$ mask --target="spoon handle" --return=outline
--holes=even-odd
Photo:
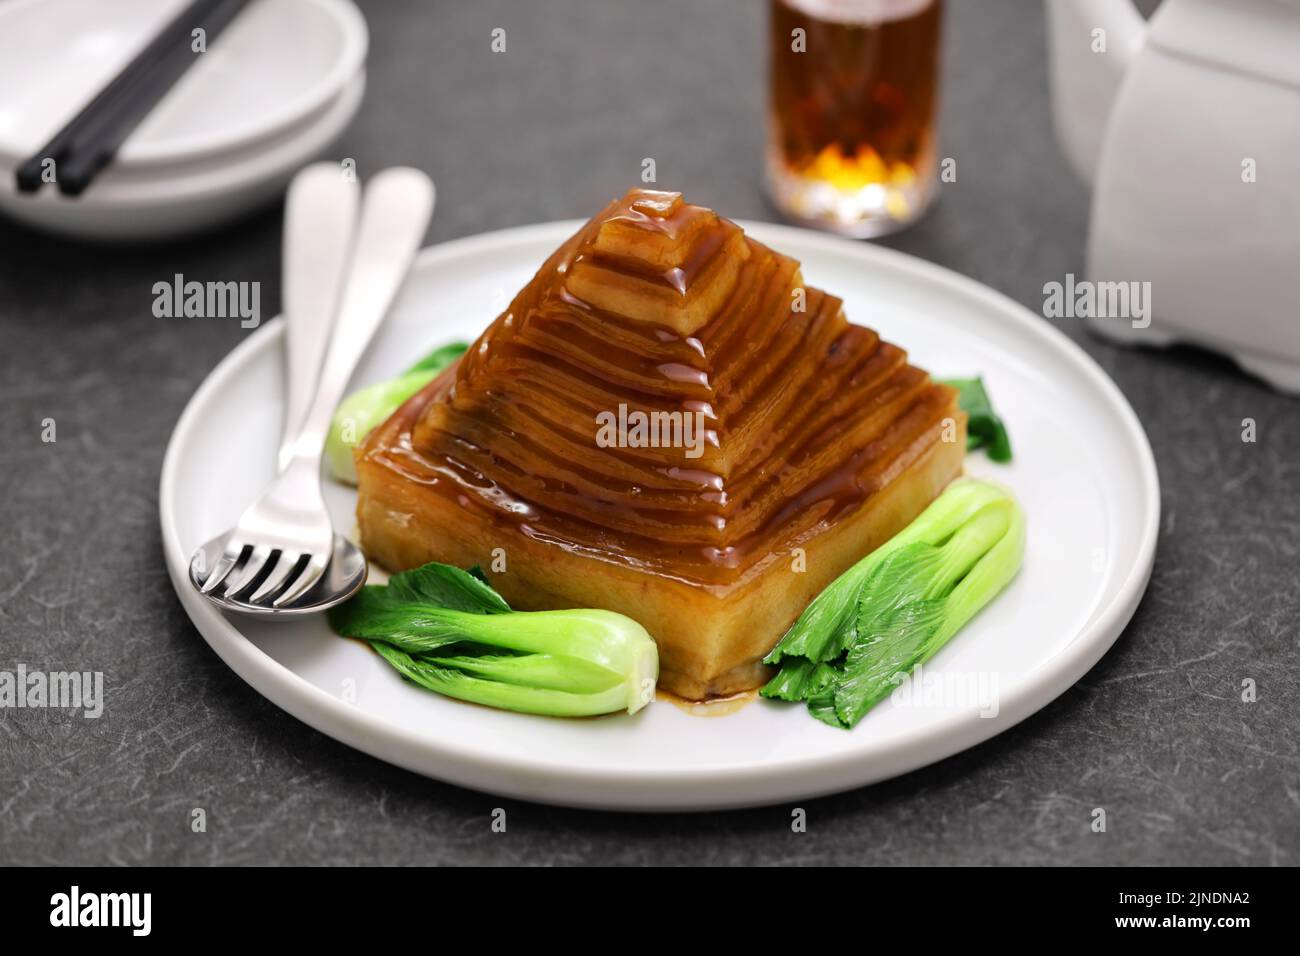
[[[294,441],[303,425],[306,409],[315,391],[325,351],[330,340],[356,224],[360,190],[354,178],[346,177],[340,165],[324,162],[305,167],[290,184],[286,205],[283,250],[283,298],[286,386],[287,399],[279,461],[280,471],[290,463]]]
[[[344,394],[352,373],[393,302],[407,274],[432,216],[435,198],[434,185],[426,174],[412,168],[396,167],[380,172],[367,183],[363,195],[360,223],[341,297],[341,303],[314,395],[293,445],[294,464],[306,462],[317,471],[333,411]]]

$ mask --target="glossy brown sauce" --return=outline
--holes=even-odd
[[[714,697],[699,701],[689,700],[662,689],[656,689],[656,700],[671,704],[680,710],[693,716],[710,718],[728,716],[737,712],[758,699],[758,690],[750,690],[723,697]]]
[[[784,547],[855,510],[936,442],[954,402],[953,393],[907,363],[905,354],[867,329],[847,324],[838,298],[807,287],[805,311],[795,308],[798,264],[739,234],[736,226],[671,194],[635,191],[605,209],[557,251],[464,357],[367,438],[362,453],[406,479],[537,539],[580,553],[705,586],[733,584]],[[700,414],[704,438],[699,458],[672,447],[599,447],[596,416],[616,412],[621,404],[634,411]],[[681,306],[679,322],[689,322],[700,301],[718,301],[698,329],[648,322],[609,308],[598,308],[571,291],[570,271],[583,261],[600,266],[602,302],[626,303],[631,313],[645,314],[664,295]]]

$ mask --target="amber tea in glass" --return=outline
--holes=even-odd
[[[917,219],[933,197],[937,173],[935,134],[938,104],[938,64],[943,0],[770,0],[770,141],[767,160],[768,186],[781,211],[802,223],[857,237],[868,237],[891,232]]]

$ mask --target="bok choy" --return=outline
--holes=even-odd
[[[1025,534],[1022,511],[1008,492],[990,482],[967,479],[954,482],[909,526],[832,582],[808,607],[764,661],[781,669],[760,693],[767,698],[806,702],[812,716],[835,727],[852,728],[878,702],[891,693],[916,666],[928,660],[1014,578],[1023,557]]]
[[[384,421],[408,399],[454,362],[469,346],[459,341],[434,350],[395,378],[363,388],[345,397],[335,411],[326,442],[325,455],[330,474],[337,480],[354,485],[357,481],[353,451],[372,429]]]
[[[982,377],[967,379],[950,379],[942,383],[957,389],[959,405],[968,414],[967,441],[968,451],[986,447],[988,457],[995,462],[1004,463],[1012,461],[1012,452],[1009,435],[1002,420],[994,409]]]
[[[447,565],[432,563],[393,576],[387,585],[367,586],[353,599],[329,611],[331,627],[339,634],[365,640],[405,678],[423,687],[451,697],[508,710],[555,716],[588,716],[623,711],[634,713],[651,701],[659,671],[656,644],[639,623],[611,611],[588,609],[535,612],[515,612],[481,576]]]

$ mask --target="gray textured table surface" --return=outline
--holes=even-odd
[[[278,302],[280,213],[272,210],[217,235],[151,248],[75,246],[0,223],[0,527],[0,666],[104,671],[106,713],[96,721],[54,710],[0,710],[0,861],[31,863],[935,863],[1297,863],[1300,852],[1299,634],[1300,408],[1201,352],[1123,352],[1064,327],[1117,381],[1147,428],[1159,465],[1165,508],[1156,569],[1144,602],[1111,653],[1073,689],[1013,730],[957,757],[885,784],[807,803],[808,833],[791,834],[789,807],[673,818],[587,813],[503,800],[430,781],[350,750],[282,713],[230,673],[189,625],[169,585],[160,554],[156,490],[164,446],[183,405],[207,372],[246,334],[234,321],[153,318],[151,284],[179,272],[190,278],[260,280],[266,315]],[[365,173],[398,162],[421,166],[437,178],[441,203],[430,241],[536,221],[586,215],[637,178],[643,156],[656,158],[659,182],[736,217],[774,218],[760,191],[762,13],[750,1],[431,3],[372,0],[363,5],[373,34],[366,106],[338,149]],[[925,222],[888,243],[976,278],[1039,311],[1042,283],[1081,270],[1088,197],[1063,164],[1050,133],[1041,6],[1028,0],[961,0],[948,20],[943,154],[958,157],[960,175]],[[508,54],[489,53],[489,31],[507,28]],[[1108,833],[1089,832],[1092,808],[1107,808]],[[490,833],[490,812],[507,807],[508,833]],[[194,807],[207,810],[207,833],[190,832]],[[57,420],[57,443],[40,441],[42,419]],[[1258,442],[1242,443],[1241,420],[1256,419]],[[1258,701],[1241,701],[1244,679],[1257,681]]]

